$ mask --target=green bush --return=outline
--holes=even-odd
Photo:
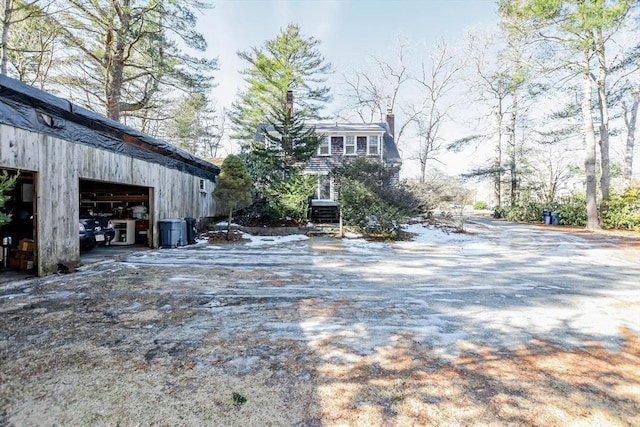
[[[586,197],[585,193],[578,193],[561,199],[559,203],[543,203],[530,200],[510,208],[495,208],[494,217],[499,218],[504,218],[510,221],[542,221],[543,210],[555,211],[559,214],[560,224],[574,226],[586,226],[587,222]],[[621,193],[612,192],[605,204],[605,209],[600,213],[602,227],[606,229],[623,229],[640,231],[640,187],[632,187]]]
[[[309,199],[313,192],[317,184],[317,180],[314,176],[308,175],[298,175],[286,181],[278,182],[273,188],[264,190],[267,202],[267,208],[266,213],[268,218],[272,220],[277,220],[287,218],[299,223],[305,222],[307,218]]]
[[[581,193],[579,194],[575,194],[561,199],[560,203],[556,210],[559,213],[561,224],[565,225],[580,226],[586,226],[587,222],[586,199],[586,195]]]
[[[626,190],[622,193],[612,192],[605,204],[605,208],[602,214],[602,224],[603,228],[616,229],[624,229],[640,231],[640,187],[633,187]]]
[[[473,205],[473,209],[476,210],[485,210],[489,207],[488,206],[487,202],[483,201],[478,201]]]
[[[400,225],[405,222],[408,215],[414,211],[417,204],[411,192],[404,186],[394,185],[395,177],[398,171],[378,161],[372,161],[365,158],[358,158],[351,161],[345,162],[334,169],[333,174],[336,178],[336,182],[339,194],[338,198],[342,211],[342,218],[345,224],[352,227],[364,235],[377,238],[400,239],[404,235]]]
[[[521,205],[517,205],[506,209],[505,218],[510,221],[519,221],[532,222],[541,221],[543,218],[543,210],[547,208],[542,202],[536,201],[529,201]]]
[[[342,207],[342,213],[343,221],[348,225],[354,227],[357,231],[369,236],[385,238],[400,238],[402,234],[401,225],[406,217],[405,213],[400,209],[389,204],[362,182],[346,178],[341,179],[340,194],[340,203]]]
[[[10,196],[8,195],[14,187],[17,179],[18,175],[9,175],[5,169],[0,176],[0,209],[4,207],[5,203],[9,200]],[[0,212],[0,225],[3,225],[7,223],[11,222],[11,215]]]
[[[546,203],[540,200],[534,195],[528,192],[522,192],[519,196],[517,202],[514,206],[499,208],[494,211],[494,216],[497,218],[504,218],[510,221],[539,222],[543,220],[543,210],[554,210],[558,206],[553,203]]]

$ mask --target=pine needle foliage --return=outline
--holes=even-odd
[[[242,160],[237,156],[232,154],[226,157],[222,165],[213,194],[216,199],[225,207],[228,209],[229,214],[227,228],[227,238],[230,233],[234,210],[249,206],[252,201],[251,189],[252,185],[252,180]]]
[[[0,176],[0,226],[10,222],[11,220],[11,215],[6,213],[2,212],[6,202],[8,201],[10,197],[7,193],[8,193],[14,188],[18,175],[9,175],[5,169]]]

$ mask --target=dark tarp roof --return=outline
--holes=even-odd
[[[40,133],[47,134],[74,142],[119,153],[174,169],[213,181],[219,173],[220,168],[181,149],[164,141],[157,139],[60,98],[8,77],[0,75],[0,122]]]

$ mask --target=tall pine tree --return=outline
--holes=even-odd
[[[260,48],[253,47],[248,51],[238,52],[238,56],[249,65],[242,73],[248,87],[233,104],[230,113],[230,118],[235,138],[247,143],[253,140],[258,124],[265,123],[269,112],[277,108],[285,98],[287,91],[292,90],[295,97],[295,110],[303,119],[319,118],[325,103],[330,100],[329,87],[325,85],[326,75],[332,72],[332,66],[319,51],[320,41],[313,37],[304,36],[297,25],[290,24],[275,38],[268,41]]]
[[[60,53],[55,64],[59,66],[56,82],[75,89],[72,97],[83,100],[84,105],[94,110],[104,112],[110,119],[119,120],[123,114],[134,115],[142,110],[154,107],[163,90],[206,91],[211,85],[212,79],[211,72],[217,68],[217,60],[196,57],[187,53],[181,46],[196,51],[204,52],[207,44],[203,36],[194,29],[197,20],[195,12],[212,6],[211,0],[114,0],[108,1],[67,0],[52,3],[47,19],[61,29],[61,38],[65,46],[64,53]]]
[[[314,127],[310,127],[305,124],[302,114],[292,111],[289,105],[282,104],[267,114],[266,123],[262,130],[264,137],[264,141],[254,141],[251,146],[251,157],[254,163],[260,164],[262,170],[258,176],[254,176],[254,180],[258,179],[263,186],[268,186],[278,181],[286,181],[300,173],[309,159],[316,153],[321,138],[316,132]]]

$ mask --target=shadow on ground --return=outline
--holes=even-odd
[[[0,425],[60,425],[280,425],[321,426],[354,425],[639,425],[640,397],[639,297],[637,254],[605,241],[593,242],[572,234],[561,234],[514,225],[437,243],[425,242],[394,244],[318,239],[263,247],[211,245],[134,253],[87,267],[77,273],[22,281],[0,291]]]

